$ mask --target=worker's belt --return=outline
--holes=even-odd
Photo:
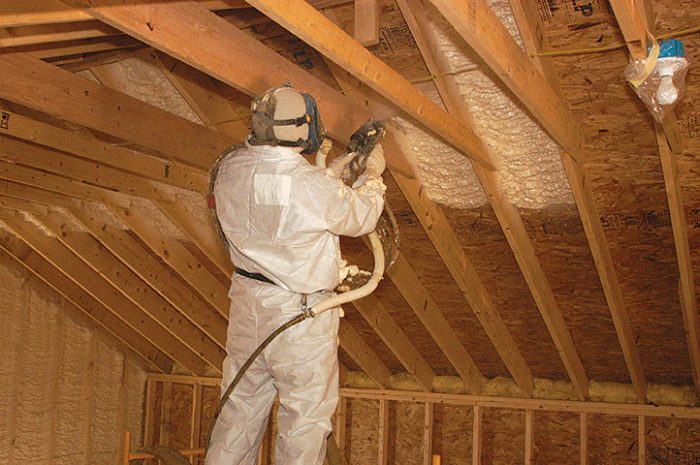
[[[236,274],[258,281],[266,283],[276,285],[273,281],[263,275],[259,273],[252,273],[236,267],[235,272]]]

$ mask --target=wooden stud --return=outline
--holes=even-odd
[[[423,444],[422,442],[423,461],[422,461],[423,465],[432,465],[435,457],[432,453],[433,437],[433,426],[434,418],[433,403],[425,403]]]
[[[147,378],[145,396],[143,438],[143,443],[144,447],[149,447],[153,446],[153,410],[155,407],[155,394],[156,382],[149,378]]]
[[[169,372],[172,365],[172,360],[152,343],[137,332],[133,331],[133,325],[138,325],[137,320],[129,320],[130,315],[126,312],[122,315],[117,315],[79,287],[58,269],[19,240],[6,233],[0,233],[0,248],[43,282],[70,302],[70,307],[83,312],[120,341],[144,359],[152,370],[159,372]]]
[[[164,446],[169,446],[170,440],[171,418],[172,394],[172,382],[166,382],[163,383],[162,392],[162,413],[159,426],[159,445]]]
[[[643,416],[638,416],[638,461],[639,465],[646,465],[646,436],[647,432],[646,423],[646,418]]]
[[[580,424],[580,461],[580,465],[588,465],[588,414],[585,412],[581,412],[579,416]]]
[[[194,374],[204,374],[204,362],[199,357],[176,338],[148,314],[138,307],[55,239],[48,236],[36,225],[22,219],[16,218],[5,223],[14,233],[54,266],[59,269],[76,284],[113,311],[139,333],[158,347],[169,356]],[[111,273],[116,270],[107,266]]]
[[[200,357],[216,372],[220,372],[225,356],[225,351],[204,334],[189,320],[176,317],[180,314],[175,308],[158,294],[130,269],[120,261],[95,239],[86,234],[66,230],[64,221],[59,215],[51,214],[38,220],[41,224],[55,234],[57,239],[102,276],[124,295],[146,313],[150,315],[179,340]]]
[[[379,41],[379,0],[355,0],[354,5],[354,29],[353,33],[354,39],[364,46],[376,45]]]
[[[347,409],[348,403],[347,398],[340,397],[336,413],[336,418],[335,427],[333,433],[339,449],[343,455],[345,454],[347,437]]]
[[[636,345],[636,339],[631,326],[626,306],[613,262],[591,188],[582,165],[576,162],[563,153],[561,159],[574,196],[591,252],[608,305],[630,377],[639,401],[645,402],[647,381],[642,367],[640,354]],[[544,27],[536,11],[521,0],[510,0],[512,9],[523,39],[526,51],[532,54],[550,48],[543,32]],[[560,92],[557,76],[552,59],[548,57],[533,58],[533,63],[539,68],[548,82],[554,87],[555,91]]]
[[[341,388],[341,396],[374,400],[384,399],[405,402],[429,402],[442,404],[471,406],[478,405],[484,408],[494,408],[516,410],[553,411],[557,412],[603,414],[622,416],[637,416],[700,419],[700,409],[693,407],[685,407],[665,406],[584,401],[574,401],[520,398],[480,396],[461,394],[448,394],[413,391]]]
[[[50,426],[51,430],[49,438],[49,449],[48,456],[50,465],[55,465],[56,461],[56,437],[58,432],[57,415],[60,383],[61,379],[60,374],[61,367],[63,363],[65,335],[65,301],[62,301],[59,307],[56,315],[55,338],[55,342],[50,379],[52,384],[50,402],[51,407],[50,418]]]
[[[525,444],[524,465],[534,465],[534,420],[534,410],[528,409],[525,412]]]
[[[481,465],[482,461],[482,440],[483,418],[483,414],[482,407],[476,404],[473,409],[473,417],[472,440],[472,465]]]
[[[384,307],[377,297],[370,295],[362,299],[352,302],[353,305],[380,337],[406,369],[409,374],[413,376],[423,390],[430,392],[433,388],[433,381],[436,375],[430,366],[403,331],[395,320]]]
[[[346,320],[341,320],[338,334],[341,348],[358,364],[363,371],[381,387],[385,387],[387,385],[391,372],[376,354],[372,348],[364,341],[357,331],[352,328]]]
[[[200,444],[202,412],[202,398],[203,388],[201,384],[194,384],[193,388],[191,425],[190,438],[189,445],[191,449],[195,449],[199,448]],[[196,465],[196,459],[192,456],[191,461],[192,465]]]
[[[389,423],[390,405],[388,400],[379,400],[379,432],[378,465],[388,465],[389,445]]]
[[[119,383],[119,394],[116,427],[116,442],[122,436],[122,432],[124,432],[125,440],[124,448],[117,451],[118,455],[117,460],[119,462],[128,463],[128,457],[130,449],[130,444],[131,434],[127,430],[127,412],[126,412],[128,400],[127,385],[128,387],[128,352],[126,352],[122,364],[122,370]]]
[[[89,370],[86,377],[85,383],[89,387],[88,396],[85,402],[85,409],[84,414],[86,419],[86,423],[84,431],[84,442],[86,445],[85,459],[82,465],[90,465],[93,463],[91,458],[93,449],[94,416],[95,398],[95,389],[97,365],[97,347],[99,334],[96,327],[94,329],[90,343],[89,364]]]
[[[119,461],[124,465],[129,465],[130,448],[131,436],[130,432],[126,431],[123,434],[122,447],[119,452]]]

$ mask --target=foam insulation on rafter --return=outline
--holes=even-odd
[[[496,164],[504,191],[511,203],[520,208],[544,209],[550,206],[573,203],[573,198],[562,166],[558,147],[516,100],[498,78],[447,22],[443,16],[431,6],[427,5],[427,18],[437,32],[440,49],[449,59],[452,71],[459,71],[454,77],[459,85],[464,102],[472,116],[473,130],[490,148]],[[436,201],[455,208],[472,208],[486,204],[486,198],[471,167],[464,157],[452,148],[442,143],[407,121],[397,119],[396,123],[405,133],[418,162],[420,174],[429,194]],[[518,43],[522,43],[508,0],[486,0]],[[417,87],[435,102],[439,97],[433,85]]]
[[[117,463],[123,428],[131,431],[136,441],[140,440],[142,428],[141,419],[146,373],[142,361],[117,345],[113,338],[97,328],[86,316],[65,305],[64,300],[3,253],[0,267],[0,342],[0,463],[34,464],[45,463],[67,464],[86,463],[103,465]]]

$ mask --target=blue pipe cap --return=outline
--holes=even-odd
[[[670,39],[668,40],[664,40],[659,43],[660,47],[659,58],[676,57],[684,57],[684,46],[682,41],[674,39]],[[647,52],[649,53],[651,46],[650,44]]]

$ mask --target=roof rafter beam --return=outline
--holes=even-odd
[[[359,300],[353,301],[352,304],[391,350],[407,371],[418,383],[424,391],[431,392],[433,388],[433,381],[436,375],[420,353],[376,296],[371,294]]]
[[[365,342],[359,334],[345,319],[341,319],[339,329],[340,346],[359,366],[362,370],[382,388],[387,387],[391,372],[376,354],[372,348]]]
[[[164,160],[176,160],[186,165],[207,171],[218,154],[231,144],[231,140],[223,135],[119,92],[24,54],[5,54],[0,57],[0,66],[4,70],[0,75],[0,97],[34,109],[120,138],[157,151]],[[34,91],[38,85],[42,88],[41,95]],[[149,125],[140,123],[149,120]]]
[[[3,219],[10,230],[55,267],[59,269],[73,282],[109,309],[126,323],[135,331],[141,335],[186,369],[196,375],[204,375],[206,371],[204,361],[168,331],[157,321],[144,312],[56,239],[47,235],[39,226],[22,218]]]
[[[610,251],[590,185],[585,173],[583,165],[562,153],[561,158],[581,219],[582,224],[610,312],[629,375],[639,402],[645,402],[647,381],[644,371],[624,299]],[[537,12],[521,0],[511,0],[510,3],[527,52],[534,53],[548,49],[548,42],[543,32],[543,26]],[[546,81],[560,94],[558,79],[551,57],[537,57],[531,61],[542,73]]]
[[[10,110],[0,102],[0,111],[6,114],[7,126],[0,127],[0,134],[6,134],[12,137],[91,160],[106,165],[164,184],[185,189],[206,192],[208,185],[207,176],[200,170],[196,170],[181,164],[156,158],[143,153],[121,147],[101,141],[96,138],[65,130],[49,124],[22,115]]]
[[[250,69],[248,79],[234,82],[228,78],[231,56],[238,53],[245,55],[250,53],[246,45],[258,42],[244,32],[194,3],[160,4],[156,7],[165,14],[156,18],[148,15],[150,27],[141,20],[154,6],[141,1],[127,6],[110,6],[109,2],[98,1],[66,0],[69,4],[86,8],[99,19],[201,70],[237,88],[257,89],[256,94],[276,85],[280,74],[297,65],[289,62],[271,76],[262,81],[249,82],[256,72]],[[358,43],[353,41],[358,48],[352,48],[352,62],[361,61],[374,69],[366,71],[374,78],[366,83],[374,87],[374,82],[392,83],[400,91],[392,92],[394,97],[403,104],[402,108],[440,137],[464,151],[479,162],[492,167],[486,148],[478,141],[473,133],[465,129],[393,70],[374,58],[372,54]],[[331,97],[329,102],[322,98],[318,99],[320,110],[327,117],[325,123],[330,131],[334,132],[336,127],[345,127],[345,133],[350,133],[361,124],[353,125],[352,118],[347,118],[347,114],[335,115],[330,111],[323,111],[328,106],[337,106],[338,97]],[[302,0],[296,0],[284,6],[294,8],[294,15],[315,19],[307,23],[330,25],[336,34],[347,35],[334,25],[312,6]],[[173,32],[165,23],[181,25],[176,34],[198,36],[197,49],[183,54],[182,41],[173,42]],[[260,51],[261,55],[255,57],[255,63],[278,61],[279,55],[266,47]],[[333,90],[319,80],[314,79],[316,95],[333,94]],[[269,12],[258,2],[251,4],[270,17]],[[200,22],[190,23],[191,17],[197,17]],[[204,35],[196,28],[203,28],[208,31]],[[389,156],[389,164],[395,161]],[[299,87],[306,87],[294,82]],[[161,24],[155,27],[154,22]]]
[[[176,308],[203,332],[216,342],[220,347],[225,348],[227,334],[226,329],[227,322],[196,295],[185,284],[180,281],[170,269],[164,266],[125,231],[119,231],[113,226],[97,217],[84,209],[70,209],[69,213],[104,246]]]
[[[111,253],[100,243],[86,233],[81,233],[69,230],[64,219],[55,213],[44,217],[38,217],[39,223],[53,233],[58,240],[92,268],[103,276],[126,297],[141,309],[144,314],[149,314],[174,336],[205,361],[214,371],[221,372],[225,354],[224,350],[187,319],[182,317],[181,313],[159,295],[130,269]]]
[[[428,1],[435,6],[460,35],[481,57],[486,63],[515,94],[549,133],[553,139],[571,155],[578,160],[582,161],[582,136],[565,103],[551,85],[546,81],[537,68],[520,48],[508,31],[488,5],[485,0],[415,0],[412,5],[417,5],[421,1]]]

